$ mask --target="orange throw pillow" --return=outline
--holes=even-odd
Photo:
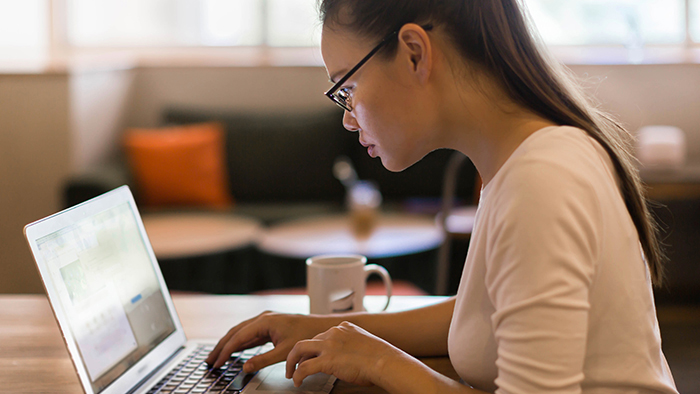
[[[232,198],[228,189],[228,181],[224,158],[224,129],[221,123],[203,123],[197,124],[155,129],[132,128],[127,130],[124,139],[124,143],[130,167],[135,180],[139,197],[142,203],[149,206],[204,206],[216,208],[227,208],[232,206]]]

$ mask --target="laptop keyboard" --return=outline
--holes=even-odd
[[[199,345],[192,353],[182,361],[167,375],[150,390],[147,394],[178,394],[193,393],[197,394],[214,393],[238,394],[251,379],[255,375],[242,372],[242,367],[245,361],[251,358],[261,351],[261,347],[257,347],[241,352],[234,353],[226,363],[220,369],[212,369],[204,361],[208,355],[213,349],[215,345]]]

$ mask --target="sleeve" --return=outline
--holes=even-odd
[[[586,347],[589,307],[589,291],[595,272],[598,250],[599,224],[602,220],[600,206],[591,182],[566,167],[541,163],[525,163],[511,170],[504,179],[494,205],[496,211],[488,218],[490,230],[486,258],[486,288],[496,311],[491,318],[498,350],[496,365],[498,369],[497,393],[580,393]]]

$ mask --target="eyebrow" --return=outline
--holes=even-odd
[[[336,82],[337,77],[341,76],[347,73],[347,69],[343,69],[333,74],[329,79],[330,82],[335,84]]]

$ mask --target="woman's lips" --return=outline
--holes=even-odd
[[[360,141],[360,143],[363,147],[367,148],[368,154],[370,157],[375,158],[376,156],[374,152],[375,150],[375,145],[367,143]]]
[[[367,148],[368,154],[370,157],[375,158],[376,156],[374,152],[375,148],[375,145],[369,145]]]

